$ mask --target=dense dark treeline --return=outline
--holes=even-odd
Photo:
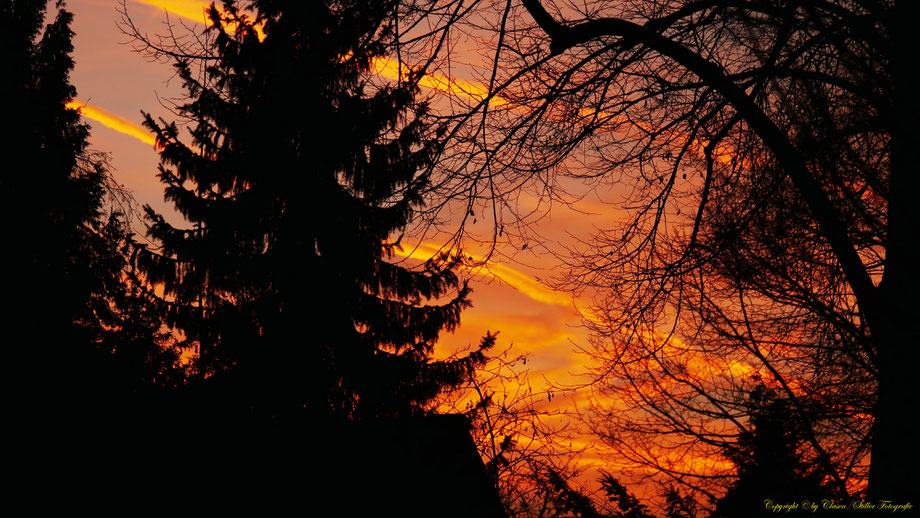
[[[130,238],[125,225],[125,214],[111,209],[111,202],[123,195],[110,177],[104,155],[87,150],[88,127],[80,122],[78,112],[64,108],[76,93],[68,78],[73,65],[70,23],[73,16],[58,4],[54,21],[43,29],[46,1],[5,2],[0,11],[3,63],[2,97],[12,122],[4,127],[3,143],[7,158],[1,180],[4,199],[0,215],[7,224],[5,252],[8,302],[3,314],[9,369],[17,374],[6,377],[14,389],[14,404],[32,418],[24,422],[46,419],[67,419],[99,407],[104,398],[113,406],[122,395],[144,390],[148,386],[176,384],[180,376],[176,349],[171,349],[157,317],[122,278],[127,263],[122,251]]]
[[[58,3],[53,21],[44,28],[46,1],[15,1],[0,5],[0,44],[4,65],[0,94],[11,123],[4,126],[2,141],[6,158],[0,185],[4,197],[0,214],[6,225],[4,252],[7,303],[3,309],[5,386],[7,403],[4,419],[10,431],[8,465],[16,474],[15,487],[30,491],[16,494],[19,499],[34,492],[52,495],[47,501],[62,503],[71,495],[97,490],[127,473],[113,468],[127,445],[142,452],[144,441],[137,433],[146,410],[160,388],[178,385],[183,378],[176,349],[170,346],[169,335],[161,329],[160,318],[123,276],[127,263],[123,250],[130,240],[124,213],[113,209],[125,198],[110,176],[104,156],[87,149],[88,127],[80,122],[78,113],[65,107],[76,93],[68,78],[73,65],[70,23],[73,16]]]
[[[750,429],[741,434],[737,443],[726,454],[737,466],[738,477],[727,493],[716,504],[712,517],[755,516],[765,516],[773,514],[774,510],[761,504],[767,501],[782,503],[829,500],[834,498],[834,492],[826,483],[819,467],[808,465],[801,458],[799,452],[806,441],[805,433],[792,417],[791,403],[781,398],[773,391],[761,386],[748,396],[751,416]]]
[[[384,497],[392,508],[418,509],[435,504],[437,476],[451,473],[473,492],[457,510],[501,514],[482,484],[486,479],[461,421],[419,420],[433,396],[465,379],[495,340],[488,337],[477,351],[460,361],[429,360],[438,332],[456,327],[470,291],[454,272],[456,262],[447,256],[416,271],[386,262],[401,231],[420,203],[428,169],[440,143],[411,82],[371,89],[360,78],[386,46],[396,2],[340,3],[256,2],[253,6],[265,40],[241,17],[232,32],[225,31],[215,13],[206,51],[215,55],[202,76],[191,73],[200,62],[177,61],[189,98],[179,111],[194,122],[191,145],[184,144],[176,125],[146,121],[158,135],[166,194],[190,225],[179,229],[148,208],[149,233],[156,247],[135,243],[112,197],[121,196],[102,155],[87,150],[88,128],[66,104],[73,99],[70,14],[59,1],[55,20],[43,30],[46,1],[5,3],[0,9],[3,57],[8,65],[2,93],[17,126],[3,130],[7,157],[20,157],[18,172],[7,166],[2,176],[3,220],[12,223],[7,250],[11,306],[4,309],[9,362],[21,375],[6,377],[15,399],[16,442],[27,488],[93,500],[100,490],[149,502],[164,481],[190,485],[188,502],[224,507],[268,497],[288,503],[306,494],[337,500],[359,492],[366,498],[342,504],[342,509],[372,509]],[[187,369],[178,365],[178,346],[195,345],[200,355]],[[230,16],[237,16],[234,4],[224,3]]]

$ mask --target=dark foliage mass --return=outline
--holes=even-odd
[[[457,326],[461,310],[469,305],[469,289],[455,274],[456,260],[442,256],[416,270],[390,261],[402,231],[422,201],[429,170],[441,144],[438,129],[428,121],[426,104],[415,100],[417,76],[395,85],[368,84],[369,67],[392,43],[396,2],[253,2],[254,19],[247,19],[234,2],[224,2],[223,11],[213,10],[205,44],[197,57],[179,56],[174,63],[189,98],[176,109],[183,125],[146,119],[161,148],[160,178],[165,185],[165,194],[185,220],[180,226],[147,207],[148,233],[157,247],[138,247],[132,259],[150,287],[163,287],[163,297],[156,297],[169,325],[179,329],[198,351],[197,377],[242,391],[240,405],[261,418],[284,420],[326,415],[361,419],[415,414],[440,391],[465,379],[470,363],[483,359],[478,352],[463,361],[429,361],[438,333]]]
[[[269,495],[286,502],[303,493],[338,501],[343,512],[398,509],[406,516],[441,504],[438,483],[471,489],[442,516],[503,514],[462,421],[407,420],[442,391],[467,380],[496,339],[490,334],[466,359],[435,362],[428,359],[440,331],[456,326],[470,292],[455,273],[456,259],[442,256],[415,270],[389,262],[400,232],[422,203],[430,166],[442,143],[424,104],[414,101],[416,76],[391,87],[366,83],[369,64],[387,49],[393,4],[257,4],[257,19],[247,23],[229,2],[224,7],[237,24],[223,24],[215,10],[204,54],[176,60],[189,97],[177,111],[193,136],[186,146],[179,125],[146,121],[159,137],[166,195],[186,220],[185,229],[147,208],[152,247],[136,243],[126,228],[131,199],[111,180],[104,155],[87,151],[88,128],[67,105],[76,94],[67,77],[72,67],[71,14],[58,4],[56,20],[41,32],[45,1],[13,3],[2,10],[4,51],[13,72],[3,80],[3,93],[23,127],[3,134],[9,150],[26,157],[30,174],[2,176],[5,221],[18,221],[10,240],[18,247],[11,286],[18,305],[6,311],[18,366],[36,366],[17,379],[18,417],[28,424],[21,440],[26,487],[89,499],[103,489],[122,498],[147,501],[163,480],[175,480],[176,467],[193,465],[190,495],[172,495],[178,505],[202,504],[213,510]],[[592,507],[587,497],[570,490],[560,475],[548,468],[539,483],[563,495],[558,510]],[[196,346],[200,357],[187,369],[178,367],[178,346]],[[326,481],[307,483],[305,467]],[[363,422],[350,425],[330,417],[347,417]]]
[[[68,78],[73,65],[70,23],[73,16],[58,3],[53,22],[43,28],[46,6],[44,1],[4,3],[0,10],[3,62],[2,98],[16,124],[6,125],[2,139],[7,159],[1,179],[4,198],[0,215],[8,225],[6,252],[7,287],[12,303],[4,311],[5,342],[17,368],[17,403],[26,402],[26,411],[40,413],[91,410],[147,386],[174,384],[179,376],[176,351],[168,347],[157,316],[138,298],[121,273],[127,264],[122,251],[129,238],[125,222],[126,198],[110,176],[104,155],[87,150],[88,126],[79,122],[79,114],[66,106],[76,93]]]
[[[807,465],[802,459],[800,449],[806,441],[804,432],[793,416],[789,401],[779,398],[776,393],[761,386],[750,395],[749,402],[751,417],[749,429],[741,434],[737,442],[725,453],[737,465],[737,478],[728,491],[716,504],[712,517],[759,516],[773,514],[775,510],[764,505],[769,501],[780,503],[798,503],[832,498],[835,492],[823,486],[824,476],[819,468]]]
[[[66,106],[76,94],[68,76],[73,67],[71,14],[58,2],[53,22],[44,27],[46,1],[19,1],[0,4],[0,50],[4,65],[0,92],[11,123],[4,126],[2,138],[6,160],[0,180],[4,201],[0,206],[0,217],[6,224],[4,259],[7,304],[3,307],[4,383],[8,404],[4,416],[11,432],[9,466],[14,475],[17,498],[30,499],[40,493],[54,493],[53,503],[68,502],[68,495],[88,495],[113,481],[111,461],[121,456],[121,446],[136,441],[142,406],[158,389],[181,384],[184,375],[158,315],[125,277],[127,262],[124,250],[131,238],[126,223],[131,202],[111,178],[104,155],[88,150],[88,126],[79,122],[79,114]],[[98,471],[88,476],[87,466],[96,466]]]

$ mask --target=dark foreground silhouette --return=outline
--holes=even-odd
[[[88,401],[79,417],[76,407],[68,422],[48,423],[24,443],[21,484],[30,501],[55,509],[123,510],[131,514],[144,511],[199,510],[211,513],[241,509],[313,516],[506,516],[469,433],[468,421],[461,415],[436,415],[362,421],[322,419],[281,422],[254,418],[228,399],[220,400],[206,386],[170,392],[159,391],[123,398],[109,397],[105,405]]]

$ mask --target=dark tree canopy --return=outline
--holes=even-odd
[[[417,76],[396,84],[370,84],[368,67],[394,43],[393,22],[397,2],[389,1],[253,2],[254,19],[247,19],[236,2],[224,2],[223,17],[212,9],[208,45],[201,58],[178,58],[175,65],[189,97],[176,111],[190,125],[191,141],[186,144],[179,125],[146,119],[161,148],[160,178],[166,186],[166,197],[187,221],[180,226],[148,207],[149,232],[159,249],[138,248],[134,259],[149,284],[162,290],[168,324],[184,332],[189,343],[199,347],[198,371],[201,377],[230,378],[246,386],[251,409],[273,419],[328,414],[358,418],[412,414],[446,387],[466,377],[468,363],[429,361],[438,333],[457,326],[461,310],[469,305],[468,290],[453,271],[455,264],[449,257],[414,269],[388,261],[404,227],[420,205],[432,162],[441,144],[437,130],[428,121],[426,103],[415,100]]]
[[[0,184],[4,198],[0,212],[7,229],[4,251],[7,301],[3,309],[5,386],[10,404],[4,414],[13,432],[11,462],[22,490],[54,491],[59,501],[69,501],[63,494],[89,494],[110,482],[109,473],[124,473],[122,466],[105,462],[122,462],[125,445],[138,452],[137,418],[143,415],[139,405],[158,388],[182,382],[178,356],[153,309],[126,279],[127,257],[124,252],[130,237],[121,208],[130,206],[130,198],[112,181],[104,154],[88,151],[88,126],[80,122],[80,113],[67,107],[76,93],[68,78],[73,67],[71,13],[58,1],[54,20],[43,29],[47,1],[4,2],[0,7],[0,49],[5,69],[0,81],[0,92],[9,118],[2,137],[6,160]],[[99,470],[92,476],[87,476],[86,465]]]
[[[808,500],[816,502],[833,497],[833,491],[823,487],[824,475],[819,467],[805,463],[799,451],[806,440],[798,420],[794,419],[789,401],[781,398],[773,391],[761,385],[750,394],[749,401],[751,418],[747,429],[740,433],[736,443],[725,453],[737,465],[737,478],[726,494],[716,504],[712,517],[763,516],[774,514],[774,510],[765,506],[767,501],[790,504]]]
[[[67,106],[76,93],[68,78],[73,67],[71,18],[62,1],[55,4],[55,19],[42,29],[48,1],[6,2],[0,9],[4,70],[1,94],[14,122],[5,126],[3,142],[8,161],[0,180],[5,199],[0,214],[9,225],[7,255],[13,304],[4,311],[13,340],[8,341],[15,355],[31,366],[22,387],[36,395],[45,394],[56,409],[87,406],[104,393],[118,392],[169,376],[177,359],[159,332],[159,324],[123,281],[122,272],[127,262],[121,251],[128,238],[124,216],[109,200],[131,201],[111,179],[104,154],[88,151],[88,126],[80,122],[80,114]]]
[[[585,323],[596,332],[590,350],[597,363],[599,400],[625,401],[630,412],[610,411],[601,404],[592,424],[622,455],[654,470],[663,483],[680,482],[715,500],[732,473],[725,466],[682,462],[689,456],[712,459],[732,443],[749,416],[745,394],[765,382],[789,399],[807,440],[802,454],[823,466],[839,496],[864,488],[871,497],[907,499],[915,492],[915,473],[908,460],[916,450],[915,429],[900,423],[902,412],[917,405],[911,379],[916,363],[917,328],[908,324],[917,307],[918,278],[908,265],[920,262],[915,243],[920,221],[912,206],[918,183],[911,152],[918,142],[916,78],[903,51],[912,39],[905,2],[684,0],[603,2],[524,0],[495,3],[502,21],[490,84],[496,103],[481,102],[457,134],[468,137],[456,146],[474,172],[451,177],[471,192],[500,193],[495,212],[514,210],[519,186],[532,186],[546,203],[579,199],[591,186],[628,214],[579,244],[567,258],[572,269],[557,285],[596,297]]]
[[[4,144],[9,156],[19,156],[25,167],[21,174],[12,174],[9,161],[0,180],[6,201],[3,205],[4,221],[12,222],[9,250],[18,250],[13,257],[20,263],[14,283],[23,314],[28,316],[28,332],[38,342],[52,341],[71,335],[76,340],[87,340],[78,322],[92,314],[87,294],[99,291],[100,271],[83,260],[83,253],[91,249],[103,201],[103,167],[86,155],[88,128],[79,122],[79,113],[64,107],[76,93],[68,80],[73,65],[70,23],[73,15],[59,9],[56,19],[42,31],[46,1],[6,3],[2,8],[4,72],[3,101],[15,111],[16,128],[9,124],[5,130]]]

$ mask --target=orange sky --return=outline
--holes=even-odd
[[[157,210],[170,211],[162,199],[162,187],[155,175],[158,160],[151,133],[141,127],[141,109],[171,121],[171,113],[160,104],[165,100],[181,97],[182,92],[168,64],[147,62],[142,56],[131,52],[127,37],[119,32],[116,23],[120,16],[116,10],[119,2],[112,0],[71,0],[67,5],[75,14],[75,68],[72,79],[78,91],[78,99],[72,103],[92,125],[92,147],[111,154],[117,178],[131,189],[140,203],[151,203]],[[583,344],[584,330],[577,326],[578,318],[571,295],[553,291],[536,280],[547,266],[541,254],[532,251],[521,258],[528,264],[490,263],[488,270],[469,271],[474,280],[473,308],[464,314],[461,329],[445,340],[450,348],[477,342],[486,329],[502,331],[500,342],[514,342],[516,351],[531,354],[534,370],[572,371],[579,369],[579,360],[571,354],[574,342]],[[180,0],[132,0],[126,5],[137,26],[152,33],[163,29],[168,9],[171,22],[203,21],[205,2]],[[474,100],[481,99],[485,91],[483,85],[434,73],[422,82],[423,87]],[[399,70],[393,60],[378,60],[374,67],[383,78],[396,79]],[[424,242],[414,251],[415,257],[427,259],[436,250],[434,242]],[[561,214],[556,220],[563,224],[567,219]]]
[[[94,147],[112,153],[118,174],[141,202],[161,205],[162,189],[155,177],[156,154],[152,134],[141,126],[140,109],[168,119],[170,115],[160,104],[159,99],[182,95],[170,77],[169,66],[156,63],[149,63],[126,47],[114,44],[128,40],[113,26],[118,16],[114,9],[117,3],[104,0],[74,0],[69,5],[76,15],[76,68],[73,78],[79,97],[70,105],[80,111],[93,127]],[[479,319],[499,322],[498,315],[506,315],[519,322],[541,322],[539,327],[545,329],[548,324],[539,317],[547,311],[573,317],[555,327],[554,336],[572,338],[580,332],[566,326],[577,321],[572,298],[569,294],[555,292],[536,280],[534,272],[541,272],[540,261],[530,261],[528,266],[491,263],[486,270],[469,271],[478,280],[474,304],[488,309],[491,317]],[[164,9],[169,11],[174,22],[177,15],[184,20],[202,20],[206,2],[179,0],[136,0],[128,3],[129,12],[139,26],[155,30],[165,19]],[[482,85],[434,73],[422,82],[422,86],[476,100],[481,99],[486,89]],[[383,78],[393,79],[398,76],[397,65],[393,60],[380,59],[374,66]],[[415,251],[407,250],[404,254],[426,259],[437,250],[434,242],[424,242]],[[497,306],[485,301],[494,297],[505,309],[496,313]],[[146,79],[155,68],[161,79],[155,82]],[[512,335],[507,326],[493,326],[505,335]],[[143,73],[142,86],[132,79],[137,72]],[[469,320],[477,320],[475,309],[469,316]],[[540,258],[532,254],[528,259]]]
[[[157,155],[151,134],[141,127],[140,109],[171,121],[173,117],[163,101],[183,95],[168,63],[150,63],[130,49],[128,37],[118,32],[117,0],[71,0],[67,5],[75,14],[75,70],[71,77],[79,93],[74,105],[92,125],[92,148],[110,153],[117,180],[133,191],[140,204],[149,204],[162,213],[171,213],[171,207],[162,200],[162,186],[156,177]],[[559,266],[550,253],[553,243],[544,243],[527,249],[499,250],[486,267],[466,268],[473,281],[473,308],[463,314],[461,327],[452,335],[444,336],[440,355],[478,342],[487,330],[499,332],[499,350],[512,345],[512,354],[526,354],[531,385],[539,391],[549,382],[568,385],[584,380],[577,373],[584,372],[587,358],[576,353],[577,347],[588,347],[586,331],[581,325],[578,310],[587,308],[586,302],[578,303],[570,294],[553,291],[537,279],[551,279]],[[130,15],[138,26],[151,33],[164,32],[164,9],[169,11],[171,21],[202,22],[205,2],[181,0],[132,0],[127,3]],[[591,216],[561,208],[540,223],[540,233],[560,240],[569,232],[588,232],[617,213],[596,200],[585,199]],[[485,95],[485,87],[474,82],[432,73],[421,83],[424,88],[478,102]],[[401,252],[403,258],[426,259],[435,254],[440,243],[428,239]],[[375,67],[380,76],[392,80],[399,76],[398,66],[392,60],[379,60]],[[556,398],[551,405],[560,409],[577,400],[584,403],[587,392]],[[611,459],[601,460],[597,451],[591,449],[584,457],[585,462],[601,462],[610,466]],[[721,368],[726,372],[744,372],[754,367],[728,363]],[[717,460],[685,459],[681,462],[721,462]],[[578,440],[586,445],[591,444],[590,436]],[[496,98],[494,104],[505,103]]]

